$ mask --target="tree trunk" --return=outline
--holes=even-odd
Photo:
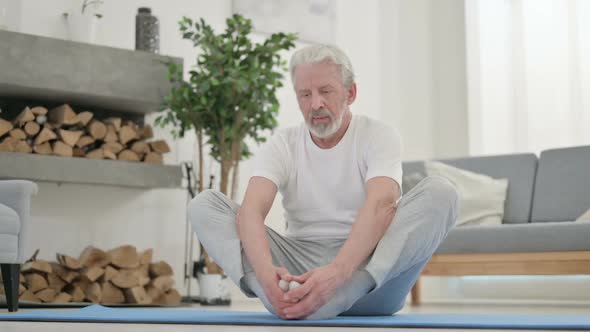
[[[203,167],[203,130],[199,129],[197,134],[198,146],[198,157],[199,169],[198,178],[197,180],[198,186],[197,188],[198,192],[202,192],[204,188]]]
[[[240,160],[236,160],[233,169],[232,182],[231,199],[235,202],[236,198],[238,188],[239,178],[239,164]]]
[[[230,174],[232,161],[230,160],[223,160],[222,158],[221,167],[220,192],[221,192],[226,195],[228,194],[229,174]]]

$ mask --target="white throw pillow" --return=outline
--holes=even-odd
[[[456,186],[459,196],[459,211],[456,226],[477,225],[501,225],[504,213],[504,206],[507,194],[508,183],[508,179],[495,179],[486,175],[476,173],[457,168],[440,162],[426,161],[425,166],[427,175],[431,176],[435,175],[444,177],[448,179]]]
[[[586,211],[586,212],[576,219],[576,222],[586,222],[590,223],[590,209]]]

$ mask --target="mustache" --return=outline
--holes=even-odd
[[[311,112],[311,117],[322,117],[326,116],[332,119],[332,114],[325,109],[323,108]]]

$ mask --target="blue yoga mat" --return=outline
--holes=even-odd
[[[541,315],[455,314],[399,314],[391,316],[355,317],[338,317],[328,320],[281,320],[268,313],[256,312],[200,310],[194,309],[136,309],[110,308],[97,305],[93,305],[82,309],[73,311],[54,311],[44,310],[24,312],[9,314],[0,314],[0,321],[32,321],[55,322],[89,322],[187,324],[228,325],[316,326],[359,327],[395,327],[436,328],[524,329],[554,329],[585,330],[590,329],[590,315]]]

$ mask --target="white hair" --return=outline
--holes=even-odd
[[[327,62],[332,63],[338,66],[340,70],[342,84],[346,88],[350,88],[354,81],[355,77],[352,65],[346,54],[339,48],[333,45],[315,44],[303,48],[297,51],[292,55],[289,66],[292,83],[295,85],[294,73],[297,66],[305,64],[313,64]]]

